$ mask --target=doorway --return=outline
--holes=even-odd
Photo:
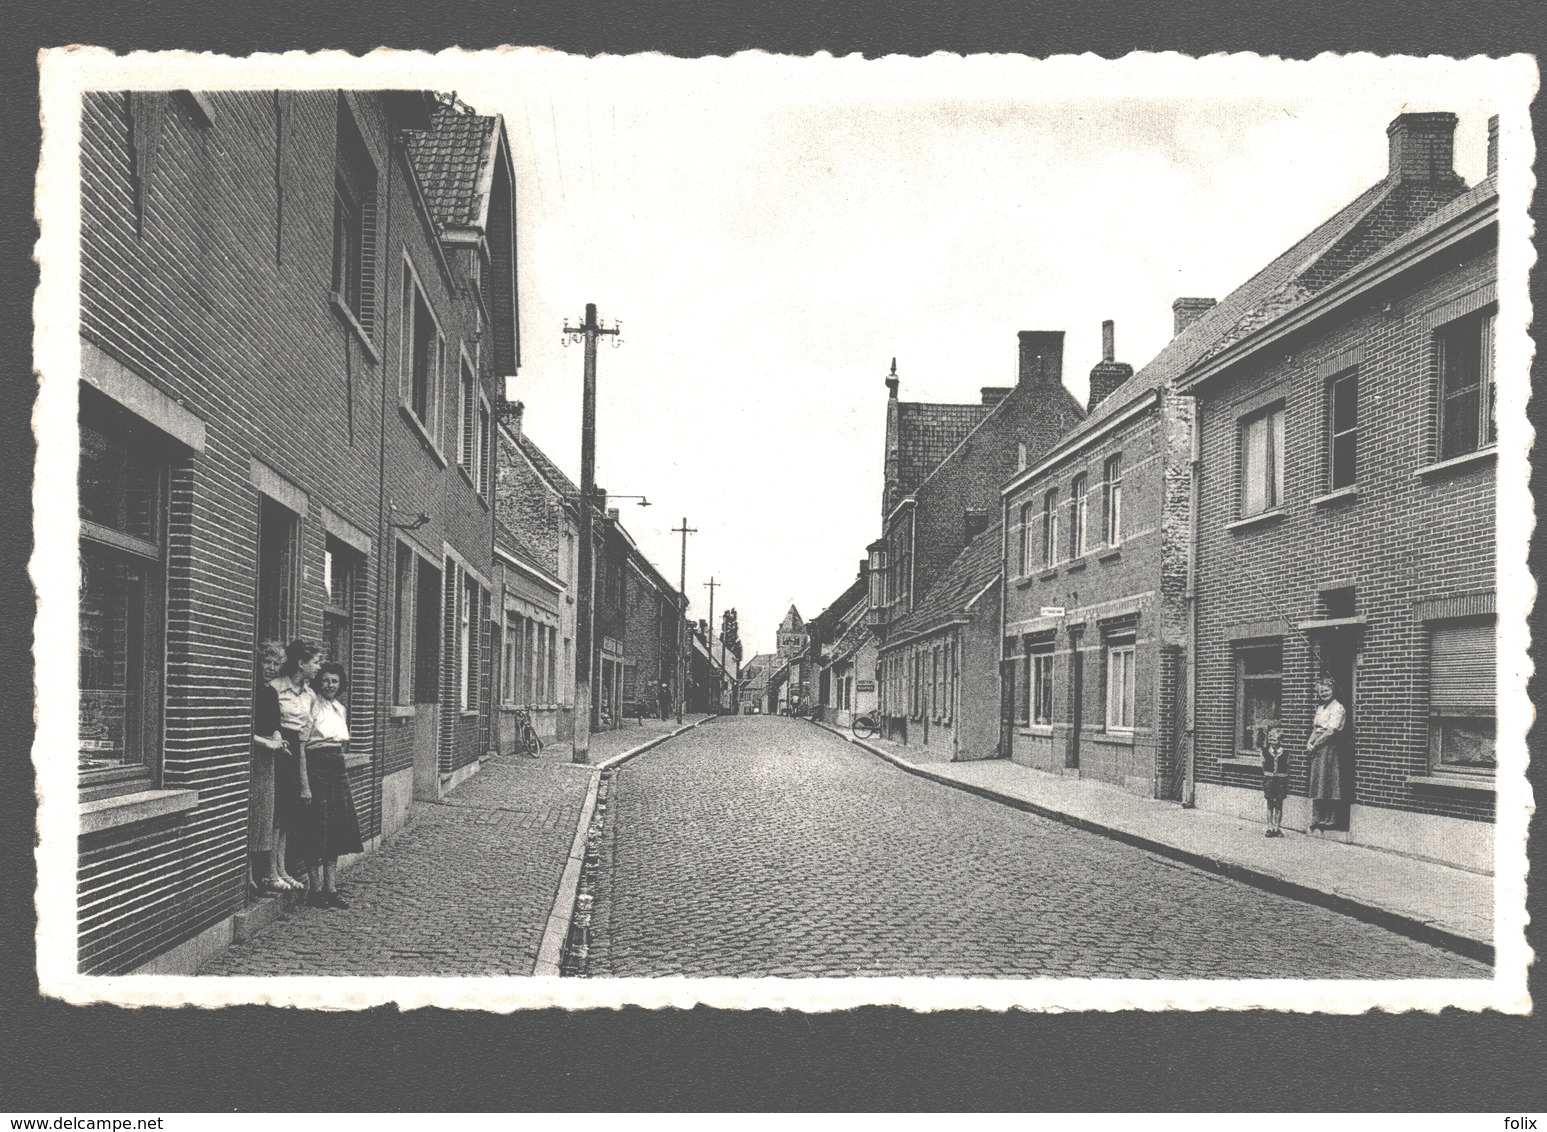
[[[1320,673],[1324,673],[1334,681],[1336,698],[1345,708],[1345,721],[1339,759],[1341,801],[1337,806],[1336,830],[1345,831],[1349,830],[1351,805],[1356,787],[1357,729],[1356,690],[1360,634],[1357,626],[1324,629],[1317,634],[1316,650]],[[1313,711],[1315,702],[1313,689]]]

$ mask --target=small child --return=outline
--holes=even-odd
[[[1282,748],[1280,727],[1276,724],[1268,724],[1262,732],[1262,763],[1264,779],[1264,788],[1269,824],[1264,835],[1268,837],[1281,837],[1283,807],[1288,789],[1289,765],[1288,753]]]

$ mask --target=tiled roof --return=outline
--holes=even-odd
[[[436,223],[444,227],[477,224],[481,218],[483,201],[479,191],[485,158],[498,119],[478,114],[458,101],[439,99],[433,116],[430,130],[408,132],[408,152]]]
[[[898,402],[897,432],[898,454],[897,493],[899,497],[912,494],[936,467],[989,415],[991,407],[980,404],[941,404],[914,402]]]
[[[1440,186],[1409,181],[1383,180],[1366,190],[1174,337],[1151,361],[1097,406],[1090,416],[1060,442],[1060,448],[1124,409],[1136,396],[1166,385],[1191,367],[1217,353],[1331,284],[1400,238],[1404,242],[1454,206],[1457,193],[1470,197],[1459,182]]]
[[[871,631],[866,618],[860,617],[849,624],[849,625],[834,644],[829,663],[835,663],[849,659],[858,652],[871,637]]]
[[[907,638],[928,633],[964,615],[970,602],[998,578],[1001,568],[1001,525],[996,523],[985,530],[966,546],[942,573],[918,605],[887,632],[888,647]]]

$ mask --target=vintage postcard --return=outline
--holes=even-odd
[[[587,58],[541,50],[222,57],[70,47],[43,52],[37,353],[38,972],[43,993],[77,1003],[515,1008],[642,1005],[794,1008],[1473,1010],[1527,1012],[1525,919],[1531,500],[1528,490],[1533,59],[1265,57]]]

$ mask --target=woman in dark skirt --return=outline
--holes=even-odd
[[[286,866],[289,843],[299,832],[303,806],[310,800],[306,760],[306,741],[309,737],[316,701],[310,682],[321,666],[321,648],[298,638],[286,647],[284,664],[270,686],[276,693],[280,715],[280,732],[286,744],[274,754],[274,836],[272,850],[275,867],[282,882],[297,889],[305,887],[288,873]]]
[[[336,890],[336,869],[338,856],[362,852],[359,827],[348,784],[343,756],[349,740],[346,709],[340,697],[345,678],[342,666],[332,662],[322,665],[314,682],[317,699],[306,753],[312,797],[304,819],[304,839],[300,850],[307,863],[310,880],[309,903],[316,907],[345,908],[349,906]]]

